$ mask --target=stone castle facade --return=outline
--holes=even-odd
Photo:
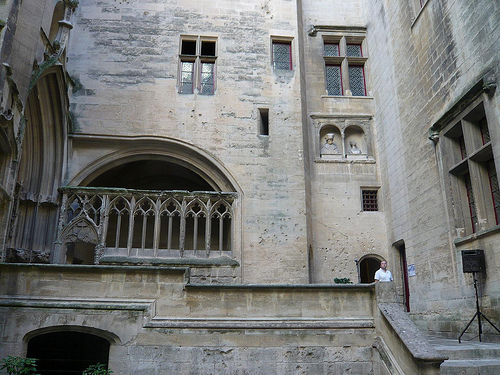
[[[119,374],[336,374],[437,373],[442,359],[434,353],[421,353],[399,327],[402,322],[416,338],[423,333],[457,337],[475,311],[473,273],[464,273],[462,251],[484,250],[485,270],[477,273],[483,311],[493,322],[499,322],[500,228],[500,194],[497,172],[500,161],[500,100],[496,88],[499,75],[499,7],[496,1],[406,0],[246,0],[193,1],[161,0],[5,0],[0,3],[0,132],[1,354],[40,357],[47,375],[57,368],[54,352],[64,352],[65,362],[79,369],[70,346],[81,341],[86,363],[99,359]],[[395,282],[375,287],[373,277],[381,260],[387,260]],[[335,279],[349,278],[354,285],[334,284]],[[485,326],[485,337],[496,340],[495,332]]]

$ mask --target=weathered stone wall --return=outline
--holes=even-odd
[[[311,374],[348,373],[370,374],[374,366],[371,346],[377,334],[374,325],[374,285],[358,286],[305,286],[261,285],[232,287],[191,285],[182,270],[148,267],[71,266],[43,265],[4,265],[1,272],[0,295],[0,331],[1,337],[0,356],[24,355],[30,338],[38,333],[74,329],[104,337],[111,342],[110,367],[116,374],[160,374],[171,372],[182,374],[235,374],[242,373],[263,374],[288,374],[297,372]]]
[[[304,183],[299,75],[295,3],[290,1],[221,1],[216,6],[210,1],[177,1],[166,4],[150,1],[138,3],[107,0],[102,2],[82,1],[76,12],[68,56],[68,72],[79,86],[71,96],[70,103],[75,134],[169,137],[188,143],[208,154],[222,164],[240,188],[242,215],[240,249],[244,282],[306,282],[308,278],[306,250]],[[180,35],[197,35],[217,37],[217,86],[215,95],[177,94]],[[270,54],[272,36],[292,37],[293,71],[272,71]],[[91,146],[79,149],[76,143],[69,163],[68,182],[85,167],[95,162],[103,153]],[[269,108],[269,136],[258,136],[258,108]]]
[[[335,35],[352,35],[348,28],[365,28],[365,22],[362,16],[365,1],[331,1],[327,2],[311,1],[302,1],[302,40],[304,48],[305,81],[303,89],[306,93],[306,108],[307,116],[304,127],[306,133],[309,164],[306,173],[311,183],[310,210],[313,236],[312,275],[313,282],[331,282],[335,278],[347,277],[357,283],[358,277],[355,259],[360,259],[364,256],[375,254],[382,257],[387,257],[387,250],[384,219],[386,208],[380,203],[379,212],[362,212],[361,188],[379,188],[381,184],[379,177],[379,162],[376,143],[372,79],[369,68],[372,63],[371,46],[367,43],[363,44],[364,55],[369,57],[365,65],[367,96],[361,97],[352,97],[345,92],[343,96],[326,96],[325,65],[323,49],[324,40]],[[363,160],[321,160],[320,149],[325,140],[319,136],[324,125],[334,125],[340,128],[355,125],[363,127],[364,137],[363,152],[367,154]],[[314,26],[320,25],[340,30],[335,33],[321,28],[316,35],[311,35],[307,32]],[[342,140],[337,137],[334,141],[341,148]],[[385,191],[381,188],[379,196]]]
[[[476,240],[474,236],[467,241],[454,244],[457,234],[455,227],[447,170],[440,171],[443,154],[441,139],[436,146],[428,139],[429,128],[447,112],[475,84],[488,69],[498,69],[497,41],[499,37],[498,8],[493,2],[439,1],[429,0],[417,15],[410,1],[368,1],[365,15],[368,31],[373,89],[375,99],[377,138],[380,156],[389,244],[404,239],[409,264],[415,264],[416,276],[410,278],[411,310],[424,327],[437,331],[459,332],[474,310],[472,276],[462,274],[461,249],[485,248],[487,260],[487,276],[483,281],[483,302],[486,307],[498,306],[498,234],[491,232]],[[499,166],[498,93],[487,99],[489,111],[488,119],[497,171]],[[393,249],[392,264],[399,262],[397,251]],[[489,313],[498,318],[492,307]]]

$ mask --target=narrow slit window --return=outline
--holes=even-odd
[[[263,108],[259,109],[259,135],[269,136],[269,110],[266,108]]]

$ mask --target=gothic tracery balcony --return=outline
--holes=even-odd
[[[237,193],[142,190],[110,188],[66,187],[60,189],[63,196],[58,233],[58,238],[66,263],[93,263],[112,262],[117,259],[133,262],[138,259],[152,261],[160,259],[211,259],[232,256],[234,231],[234,204],[237,198]]]

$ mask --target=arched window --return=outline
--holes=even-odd
[[[83,371],[91,365],[98,363],[103,364],[107,366],[108,362],[110,343],[105,339],[101,337],[87,333],[72,331],[61,331],[48,333],[36,336],[30,339],[28,343],[27,358],[37,358],[37,372],[41,375],[69,375],[76,374],[81,375]]]

